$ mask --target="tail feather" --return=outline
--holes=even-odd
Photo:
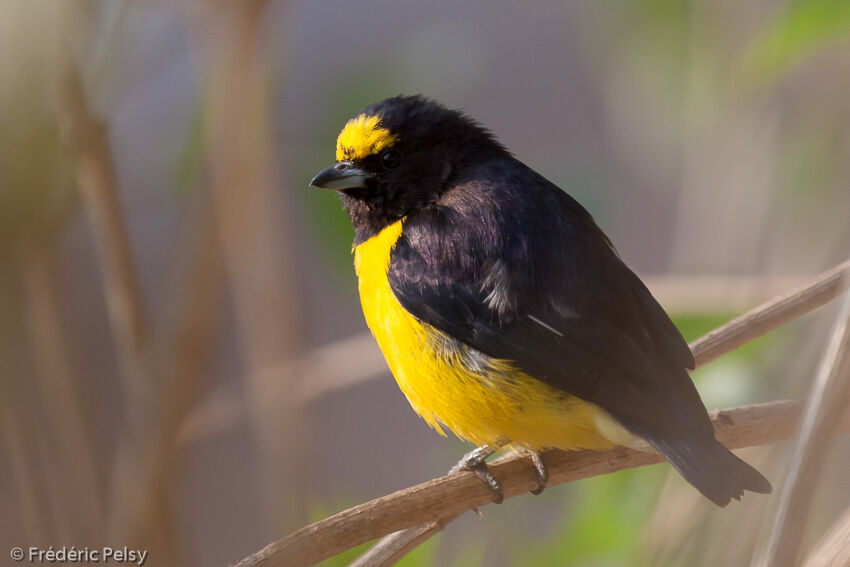
[[[745,490],[753,492],[767,494],[773,490],[770,482],[759,472],[714,439],[697,442],[677,439],[647,439],[658,451],[664,455],[683,477],[706,497],[720,507],[726,506],[732,498],[739,499]]]

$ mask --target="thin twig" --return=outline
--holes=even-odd
[[[712,331],[691,344],[697,366],[703,365],[732,350],[824,304],[838,296],[841,292],[850,272],[850,259],[821,274],[808,284],[763,304],[747,313]]]
[[[757,564],[762,566],[791,567],[796,565],[805,533],[818,477],[831,445],[831,437],[846,407],[850,390],[850,294],[846,294],[844,300],[807,401],[801,428],[792,459],[792,465],[780,498],[769,540]]]
[[[417,547],[441,531],[447,524],[455,519],[457,514],[438,520],[396,532],[385,537],[349,565],[349,567],[374,567],[384,565],[393,565]]]
[[[694,355],[697,368],[725,354],[783,324],[810,311],[832,299],[840,293],[844,279],[850,271],[850,260],[821,274],[807,284],[764,303],[714,330],[693,342],[690,347]],[[387,536],[360,557],[353,565],[360,567],[379,567],[392,564],[430,537],[440,532],[454,517],[397,532]]]

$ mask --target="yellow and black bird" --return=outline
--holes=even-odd
[[[462,467],[477,471],[499,495],[499,482],[487,471],[484,459],[499,447],[526,448],[534,459],[541,491],[548,479],[538,452],[544,449],[599,449],[647,441],[705,496],[720,507],[747,490],[768,494],[772,489],[765,477],[716,441],[711,421],[687,372],[695,363],[686,341],[638,277],[627,267],[589,213],[573,198],[514,157],[491,133],[466,115],[420,96],[397,96],[372,105],[348,121],[337,140],[335,164],[317,174],[310,185],[339,191],[354,228],[354,261],[364,315],[398,383],[414,410],[442,435],[446,429],[480,446],[462,461]]]

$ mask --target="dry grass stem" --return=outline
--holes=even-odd
[[[87,103],[79,74],[73,61],[69,58],[66,62],[58,99],[57,115],[66,146],[74,157],[77,185],[99,249],[108,313],[116,343],[129,397],[137,395],[133,391],[144,391],[148,385],[137,383],[145,379],[144,366],[148,334],[148,327],[142,304],[141,293],[129,239],[119,199],[118,183],[105,125],[92,114]]]
[[[37,377],[43,411],[43,426],[50,431],[49,439],[62,441],[52,443],[56,462],[64,471],[61,482],[72,503],[66,510],[74,519],[73,525],[83,531],[74,535],[89,539],[102,530],[104,514],[104,496],[101,473],[97,468],[98,461],[85,420],[81,403],[78,380],[73,371],[74,366],[67,342],[58,297],[57,282],[59,277],[55,265],[55,251],[50,244],[37,248],[26,261],[23,272],[25,299],[26,327],[33,364]]]
[[[64,141],[74,159],[77,184],[99,250],[108,314],[118,353],[118,360],[124,387],[126,418],[123,442],[119,443],[112,479],[110,516],[106,524],[111,536],[129,543],[148,541],[148,530],[154,523],[149,521],[149,498],[143,470],[149,463],[143,458],[151,442],[142,432],[154,413],[153,398],[155,385],[150,367],[148,328],[129,238],[119,199],[118,181],[105,125],[92,113],[86,100],[81,78],[72,57],[68,55],[65,59],[58,96],[57,114]]]
[[[831,445],[832,434],[845,411],[850,394],[850,294],[846,294],[835,325],[808,397],[799,435],[792,458],[791,467],[779,499],[779,503],[769,539],[759,559],[758,565],[776,567],[792,567],[796,565],[805,534],[819,475]]]
[[[75,159],[77,182],[100,251],[107,305],[125,386],[127,418],[112,477],[109,529],[112,537],[128,542],[148,546],[163,558],[170,555],[173,534],[170,489],[175,459],[173,452],[176,430],[202,382],[202,372],[221,290],[214,275],[218,272],[218,252],[213,235],[211,211],[205,210],[207,218],[198,223],[196,247],[186,274],[185,300],[180,301],[172,352],[155,367],[165,379],[156,380],[147,321],[144,312],[129,239],[120,205],[118,183],[106,128],[90,111],[78,72],[72,60],[68,59],[61,87],[57,111],[65,142]],[[99,510],[94,498],[83,509]]]
[[[239,345],[245,366],[245,387],[249,418],[258,447],[260,482],[264,485],[265,505],[261,513],[273,525],[280,525],[283,517],[303,519],[302,493],[285,491],[288,487],[300,484],[311,460],[307,457],[303,436],[291,433],[309,430],[300,411],[284,395],[275,411],[262,411],[266,400],[275,398],[279,391],[292,391],[309,371],[305,368],[274,380],[267,380],[267,370],[302,355],[305,333],[300,279],[302,270],[293,252],[294,233],[278,182],[282,164],[273,141],[270,89],[265,77],[264,22],[268,1],[254,0],[247,2],[214,4],[205,8],[202,16],[189,23],[198,29],[204,55],[211,61],[204,111],[204,131],[219,241],[222,249],[224,270],[231,295]]]
[[[33,541],[43,541],[56,536],[47,529],[46,494],[36,470],[37,462],[33,430],[28,428],[29,424],[20,409],[21,404],[11,403],[0,412],[0,432],[7,448],[7,458],[4,462],[8,482],[13,485],[18,504],[16,509],[20,510],[19,520],[23,523],[28,537]],[[7,400],[15,400],[7,394]]]

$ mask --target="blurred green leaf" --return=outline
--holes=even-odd
[[[642,542],[643,529],[651,512],[663,479],[663,469],[659,467],[648,467],[589,479],[575,483],[570,491],[574,501],[572,506],[556,530],[543,541],[535,541],[519,550],[514,558],[514,564],[577,566],[600,565],[631,565],[646,564],[646,556]]]
[[[482,542],[476,542],[464,541],[465,547],[458,553],[456,558],[449,564],[454,567],[475,566],[484,564],[485,559],[486,545]]]
[[[771,83],[822,49],[842,39],[850,38],[850,3],[846,0],[796,0],[779,7],[774,14],[759,31],[745,52],[742,62],[745,74],[758,84]]]
[[[431,538],[402,559],[396,565],[400,567],[423,567],[437,564],[436,559],[437,539]]]

